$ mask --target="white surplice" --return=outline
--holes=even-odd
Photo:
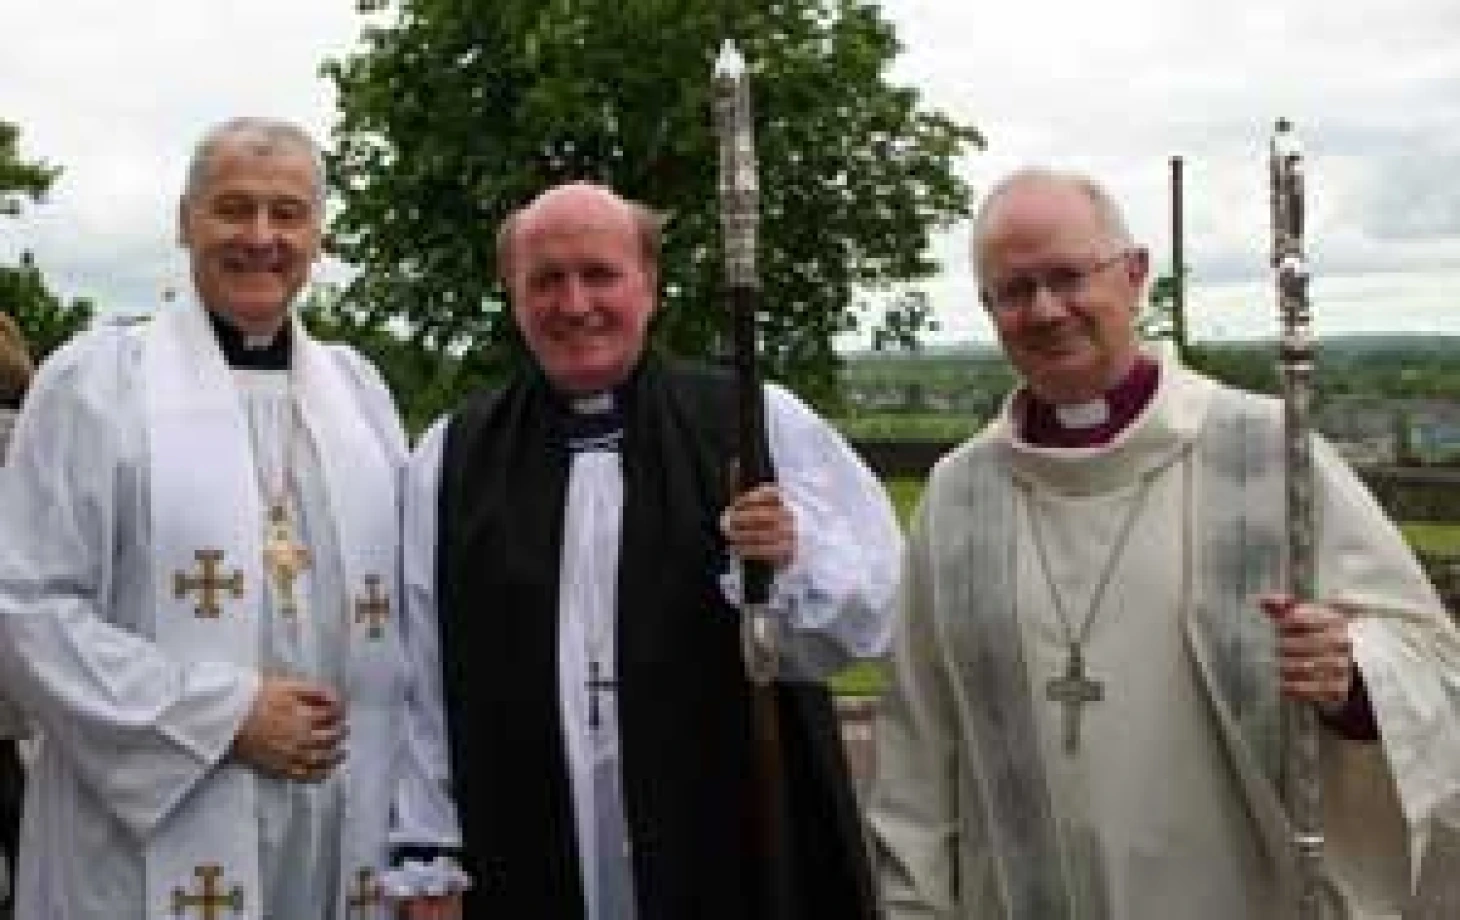
[[[348,893],[386,866],[388,809],[401,745],[404,678],[398,623],[398,481],[405,441],[388,394],[374,370],[349,349],[315,343],[295,322],[290,372],[230,371],[200,307],[187,303],[166,309],[142,327],[103,327],[80,336],[51,358],[38,375],[15,435],[0,534],[0,687],[24,704],[46,736],[27,794],[17,915],[52,920],[124,920],[200,916],[207,875],[233,918],[346,918]],[[329,683],[347,700],[348,756],[328,780],[312,786],[263,775],[229,756],[230,745],[264,674],[286,674]],[[298,609],[292,620],[280,615],[262,581],[263,491],[287,453],[290,507],[312,563],[293,587]],[[204,574],[198,551],[221,552],[213,571],[225,584],[208,598],[189,579]],[[383,907],[348,912],[350,920],[387,916]],[[371,600],[385,597],[385,618],[371,619]]]
[[[805,405],[782,387],[767,386],[765,404],[770,451],[782,493],[793,512],[796,534],[795,559],[774,581],[771,604],[781,626],[783,665],[796,679],[819,680],[851,660],[883,656],[890,637],[901,537],[892,507],[880,483],[838,435]],[[622,807],[617,707],[613,692],[599,691],[597,729],[591,727],[590,658],[599,661],[601,678],[617,674],[614,652],[615,589],[624,497],[620,456],[614,451],[586,451],[573,455],[567,490],[559,604],[559,708],[568,757],[583,882],[591,920],[630,920],[633,900],[629,848]],[[446,423],[443,419],[426,433],[411,459],[405,490],[406,638],[413,672],[422,683],[411,718],[409,780],[397,805],[400,842],[458,846],[459,830],[451,801],[436,622],[436,571],[437,505]],[[738,595],[736,579],[727,572],[725,591],[732,600]]]

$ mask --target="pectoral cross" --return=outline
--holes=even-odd
[[[371,868],[363,867],[355,872],[356,883],[354,889],[347,895],[347,917],[356,917],[365,918],[371,915],[370,908],[380,906],[383,899],[382,889],[375,879],[375,873]]]
[[[1067,754],[1072,755],[1079,750],[1081,708],[1084,704],[1101,701],[1103,697],[1103,684],[1087,677],[1084,668],[1082,650],[1078,644],[1072,644],[1064,672],[1060,677],[1049,680],[1046,686],[1046,698],[1064,706],[1064,747]]]
[[[201,597],[195,608],[195,615],[200,618],[216,618],[222,613],[217,599],[219,591],[227,591],[235,598],[242,598],[244,588],[242,570],[234,570],[231,575],[224,577],[220,574],[219,569],[225,552],[217,549],[200,549],[194,551],[194,556],[201,568],[201,573],[195,576],[179,571],[174,573],[174,597],[180,599],[194,591],[200,592]]]
[[[174,916],[181,917],[191,908],[198,908],[202,920],[217,920],[220,909],[226,908],[236,915],[244,910],[243,889],[235,884],[226,895],[219,889],[219,881],[223,871],[220,865],[203,865],[194,869],[194,873],[202,883],[202,893],[190,894],[180,887],[174,888],[171,909]]]
[[[601,727],[600,692],[605,691],[616,691],[619,687],[618,682],[610,678],[605,678],[600,675],[600,663],[595,659],[589,661],[589,676],[586,684],[590,693],[589,706],[589,728],[596,730]]]
[[[390,614],[389,596],[380,591],[381,578],[377,575],[369,574],[364,577],[366,589],[364,596],[355,600],[355,620],[356,624],[368,622],[367,635],[369,639],[380,639],[383,635],[383,624]]]
[[[282,500],[270,503],[268,514],[269,518],[262,553],[272,592],[280,614],[290,620],[298,614],[298,607],[294,592],[294,584],[301,572],[310,565],[311,557],[308,549],[294,539],[292,524],[289,519],[286,505]]]

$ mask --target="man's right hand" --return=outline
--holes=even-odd
[[[444,896],[416,896],[398,901],[398,909],[401,920],[462,920],[462,899],[460,894]]]
[[[343,756],[343,743],[346,733],[343,704],[334,690],[316,682],[292,678],[265,676],[248,714],[233,741],[231,752],[236,759],[265,772],[302,782],[318,782],[326,779]]]

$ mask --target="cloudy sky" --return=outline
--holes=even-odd
[[[1085,169],[1108,183],[1129,208],[1132,227],[1166,265],[1169,156],[1186,159],[1187,260],[1193,273],[1192,322],[1197,336],[1267,336],[1275,324],[1264,264],[1267,236],[1266,144],[1271,123],[1280,115],[1296,120],[1309,155],[1310,248],[1315,270],[1315,321],[1319,331],[1460,332],[1460,4],[1450,0],[1274,0],[1265,3],[1204,0],[976,3],[959,0],[888,0],[883,5],[907,48],[892,77],[923,90],[926,102],[984,130],[990,146],[963,166],[977,188],[1019,165],[1038,164]],[[188,151],[202,129],[227,114],[266,113],[299,120],[324,137],[333,121],[333,88],[316,74],[321,60],[351,50],[360,27],[351,0],[149,0],[129,5],[107,0],[23,0],[6,5],[6,45],[0,57],[0,118],[21,125],[23,153],[66,168],[48,201],[19,220],[0,221],[0,261],[31,248],[55,289],[117,307],[144,309],[184,277],[185,263],[174,245],[174,204]],[[948,339],[989,338],[962,255],[967,231],[960,227],[938,243],[946,270],[931,286]]]

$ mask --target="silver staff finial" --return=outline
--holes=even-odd
[[[755,261],[759,200],[759,194],[749,82],[746,63],[732,41],[727,39],[722,46],[714,68],[713,81],[716,127],[719,138],[719,189],[722,221],[725,237],[726,279],[731,286],[759,287]]]
[[[735,81],[739,80],[744,75],[746,66],[745,61],[734,42],[727,37],[722,44],[714,66],[714,76],[717,80],[724,79]]]

